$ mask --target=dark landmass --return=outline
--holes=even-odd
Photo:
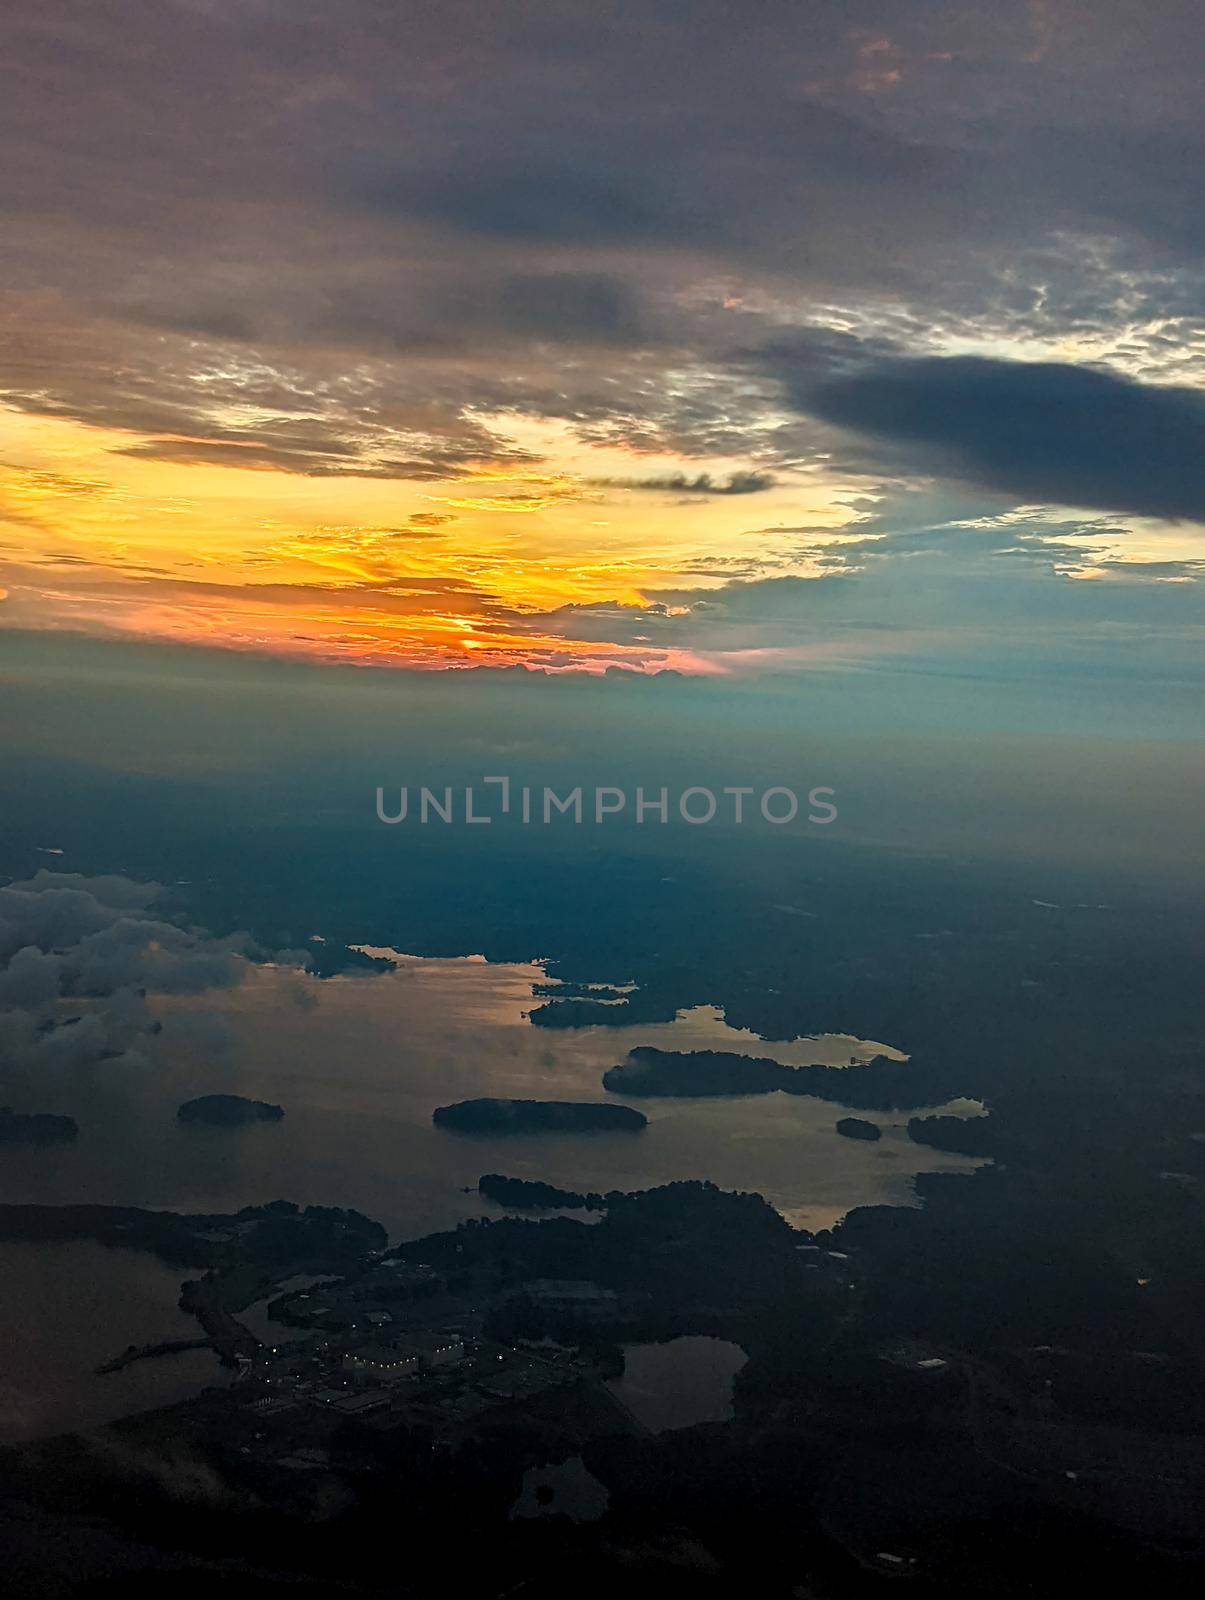
[[[647,1126],[647,1117],[632,1108],[596,1103],[560,1102],[511,1099],[479,1098],[437,1108],[433,1114],[433,1121],[437,1126],[463,1132],[503,1133],[564,1132],[592,1133],[638,1131]]]
[[[6,1106],[0,1108],[0,1145],[7,1144],[42,1145],[73,1140],[78,1136],[78,1125],[72,1117],[47,1113],[18,1113]]]
[[[795,1247],[798,1237],[778,1212],[758,1194],[724,1192],[708,1181],[676,1182],[650,1190],[608,1194],[605,1216],[591,1225],[572,1218],[471,1220],[457,1229],[398,1246],[389,1257],[403,1262],[420,1260],[437,1268],[464,1270],[499,1259],[510,1263],[513,1279],[587,1280],[622,1293],[650,1295],[665,1313],[689,1304],[732,1304],[772,1296],[799,1277]]]
[[[632,1050],[624,1062],[607,1070],[602,1079],[605,1089],[631,1096],[709,1097],[779,1092],[810,1096],[856,1108],[887,1111],[939,1104],[963,1092],[960,1073],[953,1064],[877,1057],[865,1064],[841,1068],[819,1066],[789,1067],[768,1059],[716,1051],[674,1052],[643,1046]]]
[[[171,1265],[200,1266],[222,1269],[250,1259],[267,1267],[298,1261],[320,1263],[313,1270],[358,1260],[366,1252],[386,1246],[388,1236],[378,1223],[353,1210],[314,1206],[300,1208],[292,1202],[277,1200],[261,1206],[249,1206],[232,1213],[178,1213],[120,1206],[14,1204],[0,1205],[0,1240],[40,1242],[93,1239],[105,1246],[146,1251]]]
[[[1195,1335],[1198,1268],[1182,1258],[1194,1222],[1179,1185],[1150,1184],[1140,1218],[1129,1188],[1105,1238],[1095,1217],[1020,1174],[993,1169],[921,1179],[922,1209],[861,1208],[828,1233],[795,1231],[761,1198],[695,1182],[606,1196],[606,1214],[591,1224],[571,1218],[477,1220],[358,1259],[320,1290],[299,1291],[321,1340],[249,1353],[233,1386],[103,1429],[103,1440],[57,1439],[0,1452],[0,1502],[18,1498],[28,1518],[91,1518],[115,1542],[149,1540],[164,1560],[205,1563],[212,1581],[251,1570],[375,1597],[404,1531],[415,1574],[435,1567],[439,1586],[415,1582],[413,1593],[562,1593],[715,1598],[741,1592],[755,1566],[763,1593],[866,1600],[902,1571],[923,1600],[1059,1594],[1066,1568],[1179,1600],[1196,1593],[1205,1538],[1205,1375]],[[671,1340],[687,1333],[731,1339],[749,1356],[735,1380],[733,1420],[650,1436],[606,1390],[622,1343]],[[456,1327],[465,1356],[386,1388],[339,1387],[342,1352],[361,1348],[364,1324],[404,1346],[413,1329]],[[564,1514],[531,1526],[509,1516],[527,1470],[576,1455],[610,1497],[602,1522],[577,1524]],[[1167,1234],[1178,1241],[1155,1269],[1169,1279],[1160,1293],[1137,1287],[1131,1257],[1142,1239]],[[230,1292],[211,1280],[216,1305],[229,1317],[236,1283],[256,1270],[240,1253],[248,1234],[231,1233]]]
[[[479,950],[499,961],[555,950],[568,977],[641,983],[624,1006],[554,1001],[536,1025],[664,1020],[697,1003],[721,1004],[730,1023],[776,1039],[847,1027],[911,1050],[882,1106],[857,1097],[878,1068],[804,1069],[822,1099],[868,1111],[939,1105],[953,1093],[982,1099],[992,1112],[935,1138],[997,1139],[1008,1169],[918,1178],[919,1209],[860,1209],[827,1235],[782,1232],[751,1207],[745,1226],[725,1201],[633,1197],[609,1218],[499,1218],[408,1243],[383,1263],[348,1265],[346,1283],[293,1303],[332,1311],[307,1323],[359,1342],[363,1308],[464,1326],[469,1341],[511,1331],[593,1352],[615,1343],[711,1332],[745,1349],[732,1422],[651,1437],[620,1421],[587,1380],[458,1418],[479,1377],[454,1378],[424,1417],[396,1402],[367,1420],[334,1417],[305,1394],[277,1413],[256,1408],[277,1389],[254,1375],[194,1403],[104,1430],[103,1441],[55,1440],[0,1454],[0,1492],[22,1508],[13,1532],[32,1569],[59,1560],[64,1594],[94,1573],[103,1592],[163,1591],[162,1573],[132,1583],[121,1561],[195,1566],[195,1591],[314,1592],[377,1596],[382,1572],[420,1594],[657,1595],[659,1600],[748,1592],[866,1600],[904,1569],[909,1595],[942,1599],[1059,1595],[1071,1569],[1082,1587],[1195,1596],[1204,1549],[1205,1371],[1198,1334],[1205,1314],[1205,1102],[1200,1073],[1200,911],[1145,889],[1108,911],[1101,882],[1035,882],[1013,861],[998,876],[937,858],[824,847],[790,858],[791,898],[822,913],[814,920],[767,917],[783,891],[785,841],[759,862],[753,845],[724,882],[659,854],[578,853],[572,872],[549,852],[473,854],[473,841],[364,836],[314,852],[310,826],[264,830],[278,870],[250,875],[225,915],[222,886],[201,921],[231,928],[250,923],[272,948],[308,926],[434,955]],[[602,1524],[576,1527],[562,1514],[531,1524],[509,1519],[525,1470],[576,1453],[611,1496]],[[590,1281],[605,1293],[589,1325],[533,1284],[544,1278]],[[189,1238],[197,1253],[225,1248],[231,1307],[269,1268],[242,1259],[233,1234],[224,1246]],[[210,871],[198,830],[178,825],[162,862],[197,844],[196,878]],[[1034,908],[1030,891],[1066,906]],[[296,1462],[321,1449],[325,1466]]]
[[[234,1127],[262,1121],[280,1121],[285,1113],[281,1106],[229,1094],[213,1094],[199,1097],[184,1103],[178,1109],[178,1120],[185,1122],[199,1122],[221,1127]]]
[[[477,1189],[482,1196],[506,1207],[516,1209],[576,1209],[603,1210],[608,1202],[608,1197],[597,1193],[582,1193],[563,1189],[540,1181],[524,1180],[491,1173],[482,1176]]]
[[[848,1117],[839,1120],[836,1124],[836,1132],[847,1138],[866,1141],[878,1141],[882,1138],[881,1129],[874,1123],[860,1118]]]
[[[216,1259],[217,1245],[204,1237],[213,1226],[231,1222],[231,1218],[151,1211],[138,1208],[86,1204],[72,1205],[0,1204],[0,1240],[54,1243],[68,1240],[93,1239],[106,1246],[146,1251],[173,1265],[202,1266]],[[257,1214],[254,1207],[238,1215],[251,1217]]]
[[[208,1337],[186,1338],[159,1341],[141,1346],[131,1346],[117,1356],[102,1363],[96,1370],[98,1375],[106,1375],[121,1371],[139,1361],[188,1352],[199,1349],[213,1348],[214,1341]]]
[[[976,1157],[994,1157],[1000,1154],[1003,1142],[997,1118],[991,1116],[959,1117],[947,1116],[911,1117],[906,1128],[911,1141],[945,1151]]]
[[[1205,1407],[1200,1331],[1205,1313],[1205,1108],[1199,1047],[1203,920],[1194,875],[1148,879],[1123,848],[1080,867],[1011,852],[999,862],[972,861],[936,831],[929,850],[746,835],[738,855],[712,830],[573,850],[493,829],[413,830],[331,825],[315,850],[314,818],[265,790],[252,871],[215,871],[215,863],[249,860],[247,835],[186,784],[160,784],[76,765],[69,782],[31,783],[29,765],[0,763],[6,817],[0,867],[23,878],[39,863],[22,842],[60,825],[79,834],[79,850],[111,855],[114,815],[133,876],[188,880],[192,918],[220,933],[246,927],[268,949],[291,945],[305,928],[422,953],[525,962],[554,951],[559,975],[641,985],[624,1005],[552,1003],[532,1017],[537,1027],[630,1026],[706,1002],[766,1039],[851,1029],[911,1051],[904,1087],[946,1062],[950,1087],[882,1107],[914,1110],[959,1093],[988,1103],[1008,1171],[917,1179],[921,1209],[857,1211],[828,1236],[792,1235],[796,1272],[782,1251],[779,1291],[743,1313],[737,1249],[710,1252],[705,1229],[644,1228],[660,1202],[629,1218],[632,1259],[648,1279],[662,1261],[698,1287],[674,1309],[618,1288],[618,1319],[597,1338],[722,1331],[748,1351],[733,1422],[650,1438],[574,1403],[570,1389],[489,1411],[459,1432],[388,1410],[370,1422],[332,1420],[307,1401],[269,1418],[254,1407],[272,1391],[242,1380],[229,1391],[103,1432],[103,1441],[57,1440],[0,1454],[1,1528],[11,1592],[162,1594],[166,1581],[194,1593],[380,1595],[381,1589],[447,1595],[724,1597],[736,1593],[865,1600],[904,1572],[910,1597],[1042,1596],[1120,1587],[1169,1599],[1200,1593]],[[469,1322],[481,1291],[513,1297],[514,1316],[551,1333],[560,1314],[523,1290],[532,1266],[596,1277],[582,1221],[533,1218],[484,1223],[405,1248],[413,1273],[439,1249],[453,1279],[458,1243],[481,1252],[436,1315]],[[577,1451],[612,1498],[599,1528],[508,1519],[525,1470]],[[575,723],[592,743],[616,695],[667,696],[666,677],[573,685]],[[78,641],[89,662],[75,689],[89,716],[109,714],[117,647]],[[678,699],[684,746],[715,735],[716,710]],[[209,717],[218,658],[179,693]],[[835,1103],[876,1110],[852,1098],[872,1068],[835,1072]],[[734,731],[745,713],[737,685],[719,704]],[[295,1466],[303,1442],[328,1452],[326,1468]],[[368,1273],[347,1288],[349,1325],[367,1291]],[[815,917],[768,915],[787,896]],[[342,770],[330,774],[329,803],[344,805]],[[525,696],[555,692],[532,675]]]

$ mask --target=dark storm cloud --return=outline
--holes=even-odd
[[[759,493],[774,487],[778,480],[772,473],[750,470],[732,472],[726,478],[720,479],[707,472],[691,476],[679,473],[644,479],[623,479],[607,478],[591,480],[595,487],[613,487],[635,490],[711,496],[732,496]]]
[[[830,423],[921,447],[924,461],[945,473],[1006,492],[1020,501],[1109,509],[1153,517],[1205,521],[1205,395],[1200,390],[1139,384],[1108,372],[1051,363],[1017,363],[969,357],[898,362],[862,375],[837,379],[799,396],[800,401]]]

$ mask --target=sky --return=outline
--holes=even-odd
[[[1196,688],[1202,672],[1205,495],[1204,34],[1197,0],[595,0],[8,0],[0,98],[0,627],[176,642],[380,667],[671,671],[720,677],[886,671]]]

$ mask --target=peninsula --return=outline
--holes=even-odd
[[[672,1052],[649,1046],[632,1048],[624,1062],[607,1069],[601,1082],[608,1091],[634,1097],[719,1097],[775,1093],[804,1095],[863,1110],[908,1109],[940,1104],[961,1092],[958,1064],[939,1059],[929,1061],[915,1058],[901,1061],[879,1056],[866,1063],[839,1068],[817,1065],[792,1067],[767,1058],[757,1058],[721,1051]]]

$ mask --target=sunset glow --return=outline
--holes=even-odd
[[[1048,610],[1108,630],[1148,604],[1139,591],[1170,578],[1196,586],[1201,506],[1187,471],[1205,367],[1191,265],[1136,200],[1124,228],[1110,226],[1073,138],[1053,169],[1035,132],[1071,73],[1106,103],[1137,81],[1164,85],[1157,101],[1132,93],[1133,160],[1177,137],[1169,110],[1189,95],[1187,58],[1153,33],[1116,40],[1044,5],[980,41],[956,7],[934,6],[865,26],[792,16],[733,38],[724,17],[616,15],[585,51],[570,11],[542,11],[540,69],[533,79],[528,7],[502,8],[483,32],[458,3],[391,20],[370,7],[347,26],[311,7],[290,33],[275,1],[173,0],[136,7],[138,50],[117,13],[70,5],[72,50],[35,10],[15,30],[21,73],[0,114],[6,239],[0,346],[0,626],[165,639],[324,660],[421,666],[743,673],[900,654],[902,630],[924,654],[1002,646]],[[1124,455],[1147,427],[1170,442],[1126,484]],[[1065,592],[1102,573],[1114,579],[1093,617]]]
[[[648,607],[652,590],[699,585],[699,561],[739,551],[787,571],[807,571],[810,559],[796,552],[809,521],[838,528],[852,514],[821,487],[776,487],[758,496],[759,528],[739,497],[611,486],[613,480],[713,476],[720,484],[740,467],[732,462],[701,463],[577,444],[562,431],[516,421],[508,443],[540,436],[548,452],[528,466],[474,468],[453,479],[415,484],[361,477],[312,478],[274,469],[138,458],[139,436],[4,409],[0,489],[5,521],[5,570],[12,581],[5,619],[16,625],[130,634],[320,658],[431,667],[526,663],[602,670],[607,664],[712,671],[695,652],[574,637],[561,607]]]

